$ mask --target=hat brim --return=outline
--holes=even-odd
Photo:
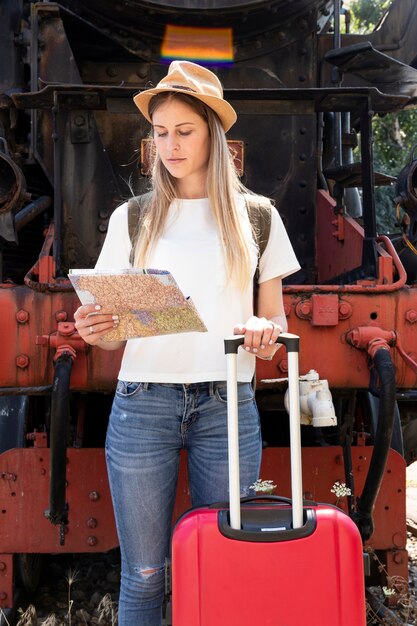
[[[147,120],[152,123],[149,113],[149,101],[157,94],[165,92],[172,92],[184,94],[195,98],[203,102],[217,114],[222,124],[224,131],[227,132],[236,121],[237,117],[236,113],[232,106],[224,99],[208,95],[196,93],[183,89],[165,87],[159,88],[155,88],[146,90],[134,96],[133,100],[135,104]]]

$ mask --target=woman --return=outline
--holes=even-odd
[[[157,87],[138,94],[133,101],[151,123],[155,150],[152,178],[152,194],[140,222],[133,258],[135,266],[170,270],[184,293],[192,298],[209,332],[189,333],[127,340],[107,432],[106,459],[121,550],[122,572],[119,611],[119,626],[161,626],[165,561],[169,551],[170,530],[177,482],[180,449],[187,449],[190,494],[193,506],[228,499],[227,430],[224,337],[233,333],[245,335],[244,349],[238,356],[241,475],[242,494],[247,494],[259,474],[261,447],[259,419],[251,384],[256,358],[271,359],[277,348],[275,341],[287,327],[282,298],[282,278],[300,269],[277,211],[272,210],[269,240],[259,264],[259,286],[256,316],[253,312],[253,283],[258,253],[245,201],[246,189],[241,185],[232,164],[225,135],[237,118],[232,106],[224,100],[221,84],[211,71],[191,62],[174,61]],[[126,203],[117,208],[111,217],[109,230],[96,268],[128,268],[131,251]],[[124,344],[102,342],[101,337],[119,322],[113,315],[91,306],[81,306],[75,314],[76,328],[87,343],[112,351]]]

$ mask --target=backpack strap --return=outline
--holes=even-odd
[[[272,208],[271,203],[267,198],[248,195],[245,198],[249,219],[251,223],[259,250],[259,259],[264,252],[269,239],[271,226],[271,212]]]
[[[141,219],[152,196],[152,192],[148,192],[146,193],[129,199],[128,204],[128,229],[131,246],[131,250],[129,259],[132,266],[134,261],[134,249],[133,245],[137,238],[138,233],[140,229]]]
[[[254,277],[254,309],[256,312],[256,306],[258,289],[259,269],[259,260],[264,252],[269,239],[271,224],[271,215],[272,207],[270,201],[266,198],[256,196],[247,194],[245,200],[249,218],[259,251],[257,265]],[[133,245],[137,237],[140,227],[141,219],[152,197],[152,191],[132,198],[128,202],[128,227],[129,235],[132,246],[130,257],[130,262],[133,266],[134,254],[134,250]]]
[[[248,195],[245,198],[249,218],[258,248],[258,260],[253,281],[253,305],[254,313],[257,314],[257,308],[259,285],[259,265],[260,259],[265,250],[269,239],[271,227],[271,220],[272,206],[270,201],[266,198]]]

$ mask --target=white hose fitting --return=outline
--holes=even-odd
[[[305,375],[300,377],[300,402],[301,424],[308,425],[315,427],[323,427],[334,426],[337,424],[337,420],[327,379],[319,380],[319,375],[315,370],[311,370]],[[288,391],[284,399],[285,406],[288,412]]]

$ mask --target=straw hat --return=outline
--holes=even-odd
[[[155,88],[148,89],[136,95],[133,99],[136,105],[148,121],[152,122],[149,113],[149,103],[152,97],[159,93],[166,92],[173,92],[184,93],[200,100],[212,109],[219,118],[226,133],[235,122],[237,117],[235,112],[231,105],[223,99],[223,91],[221,83],[215,74],[206,68],[188,61],[174,61],[170,64],[167,76],[162,79]]]

